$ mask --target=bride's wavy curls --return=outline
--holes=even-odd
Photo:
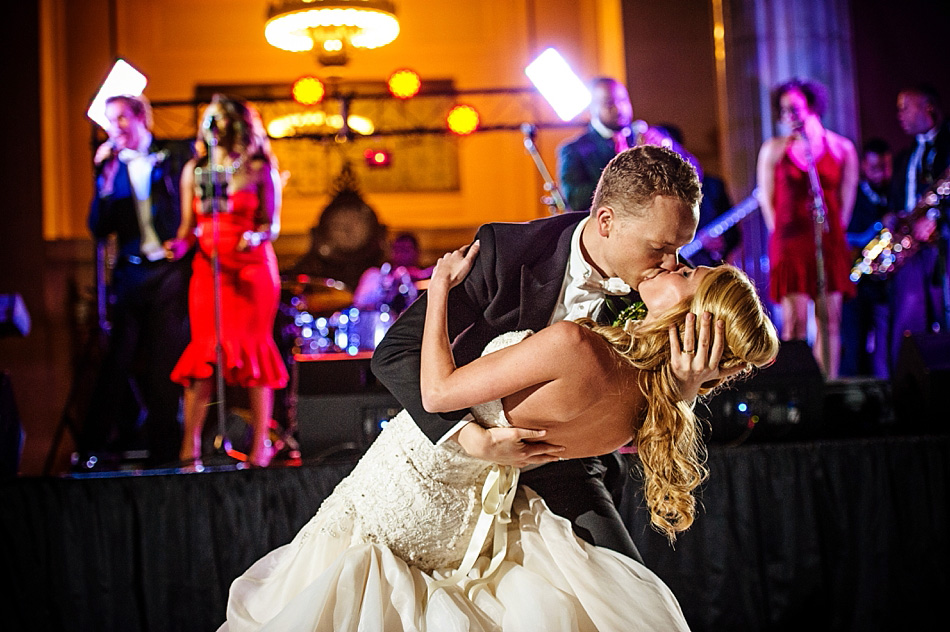
[[[639,324],[631,334],[620,327],[600,325],[589,319],[577,321],[602,336],[639,371],[639,385],[645,397],[644,413],[638,423],[635,441],[642,469],[644,497],[651,513],[651,523],[673,543],[678,532],[686,530],[693,523],[695,512],[694,489],[707,477],[706,454],[700,426],[690,402],[682,401],[677,391],[677,381],[672,371],[669,327],[676,324],[682,340],[686,314],[692,311],[696,316],[696,339],[703,312],[710,312],[715,320],[724,320],[725,345],[720,366],[725,369],[743,367],[742,374],[773,362],[780,346],[775,330],[752,284],[743,272],[733,266],[725,265],[713,269],[702,279],[695,294],[652,320]],[[718,381],[703,385],[699,395],[707,395],[720,385]]]

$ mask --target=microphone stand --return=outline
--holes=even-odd
[[[529,154],[532,158],[544,181],[543,189],[551,194],[542,197],[542,202],[548,206],[551,214],[560,214],[566,212],[566,205],[563,197],[556,183],[551,176],[534,142],[534,136],[536,131],[536,127],[528,123],[521,124],[521,130],[524,135],[524,145]]]
[[[222,456],[231,457],[231,444],[226,435],[226,393],[224,375],[224,356],[222,340],[222,301],[220,271],[219,238],[219,214],[222,204],[227,204],[227,189],[230,179],[226,168],[215,164],[216,150],[218,143],[212,116],[205,124],[208,149],[208,179],[210,186],[207,187],[212,216],[212,250],[211,257],[212,263],[215,347],[217,405],[217,428],[213,443],[213,456]]]
[[[826,379],[830,371],[830,352],[828,326],[827,272],[825,268],[823,248],[824,234],[828,229],[826,221],[826,206],[814,158],[808,137],[805,131],[804,123],[800,122],[795,128],[804,142],[804,149],[808,167],[807,171],[812,195],[814,237],[816,253],[816,276],[817,290],[816,313],[820,326],[818,330],[821,347],[822,370]]]

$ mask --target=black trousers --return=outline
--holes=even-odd
[[[189,341],[187,298],[190,269],[190,257],[176,262],[163,261],[138,263],[120,262],[113,273],[114,302],[111,313],[112,326],[107,349],[80,438],[80,450],[88,452],[121,449],[130,432],[141,424],[141,438],[150,454],[149,462],[156,465],[177,461],[181,440],[180,403],[183,387],[170,381],[170,373]],[[142,405],[144,417],[137,420],[137,407],[128,405],[131,392]]]
[[[643,563],[643,561],[617,509],[624,485],[629,475],[629,467],[623,456],[616,452],[603,457],[558,461],[521,473],[519,483],[530,488],[541,496],[553,512],[570,520],[577,536],[590,543],[610,549]]]

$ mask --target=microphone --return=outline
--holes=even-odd
[[[526,122],[521,124],[520,129],[524,137],[524,146],[530,151],[534,145],[534,139],[536,135],[537,129],[535,125]]]
[[[220,115],[221,114],[211,111],[206,114],[202,122],[202,129],[205,142],[209,144],[217,144],[218,128],[216,122]]]
[[[648,122],[639,119],[632,122],[629,129],[633,132],[635,139],[635,144],[639,145],[643,144],[643,135],[648,131],[649,127]]]

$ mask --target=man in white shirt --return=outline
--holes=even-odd
[[[149,465],[161,465],[176,461],[182,436],[178,416],[181,387],[170,381],[169,374],[188,341],[187,294],[191,257],[171,262],[162,244],[176,235],[180,221],[179,180],[184,162],[190,157],[190,149],[179,144],[156,144],[151,133],[151,109],[145,97],[115,96],[106,101],[109,139],[95,153],[96,189],[89,216],[89,227],[97,242],[116,236],[118,253],[112,276],[109,345],[79,439],[79,469],[101,469],[115,463],[116,454],[131,449],[147,449]],[[128,405],[131,391],[138,405]]]

